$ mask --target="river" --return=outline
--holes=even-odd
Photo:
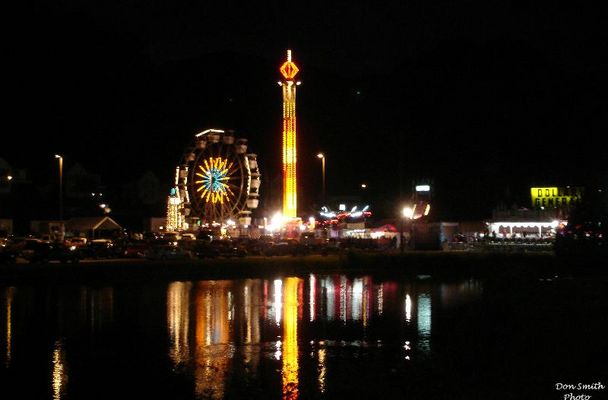
[[[599,381],[606,371],[600,351],[606,353],[606,280],[555,277],[516,282],[469,279],[437,279],[429,275],[307,274],[300,276],[274,276],[252,279],[161,281],[150,280],[107,284],[24,284],[0,287],[1,399],[109,399],[126,398],[207,399],[238,398],[249,399],[372,398],[384,399],[527,398],[560,399],[565,394],[555,389],[557,383]]]

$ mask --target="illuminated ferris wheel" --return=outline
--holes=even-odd
[[[190,229],[202,226],[237,223],[245,227],[251,223],[251,213],[258,205],[259,200],[260,174],[255,153],[247,153],[247,139],[236,138],[233,133],[215,129],[209,129],[195,135],[194,142],[185,151],[176,170],[175,187],[169,200],[169,209],[173,203],[177,215],[166,224],[178,230]]]

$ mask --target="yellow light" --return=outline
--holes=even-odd
[[[324,154],[323,153],[319,153],[318,152],[317,157],[320,159],[324,158]]]

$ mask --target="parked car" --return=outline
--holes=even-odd
[[[243,247],[236,244],[229,240],[220,240],[211,242],[211,246],[219,251],[219,255],[227,258],[236,257],[243,257],[247,255],[247,251]]]
[[[145,253],[145,258],[152,260],[183,260],[190,259],[192,256],[190,252],[179,247],[171,245],[159,245],[150,247]]]
[[[74,246],[67,246],[62,243],[53,243],[45,241],[38,241],[36,242],[32,242],[27,250],[31,250],[32,251],[23,252],[22,255],[25,259],[31,263],[35,263],[39,262],[44,263],[51,261],[59,261],[63,263],[69,262],[78,263],[82,257],[80,251]]]
[[[119,256],[118,250],[113,241],[109,239],[95,239],[90,241],[86,248],[84,252],[87,257],[95,259],[102,258],[111,258]]]
[[[143,242],[132,242],[127,244],[122,252],[122,256],[129,258],[140,258],[145,257],[145,252],[151,247],[147,243]]]
[[[291,254],[295,246],[287,241],[281,241],[283,242],[271,243],[265,249],[263,254],[266,256],[274,256],[287,255]]]
[[[66,245],[71,246],[75,246],[81,248],[81,247],[85,247],[87,243],[87,239],[83,237],[73,237],[66,240]]]
[[[0,247],[0,264],[11,264],[16,262],[16,260],[18,253],[14,250],[12,248],[5,246],[7,245],[3,245],[1,246]]]
[[[293,255],[291,256],[305,255],[309,254],[315,250],[312,246],[302,244],[295,240],[287,240],[274,243],[270,243],[263,251],[264,256],[270,256]]]
[[[40,239],[32,238],[24,238],[14,242],[14,243],[12,248],[16,251],[19,256],[28,260],[31,258],[35,251],[39,246],[40,243],[48,243]]]
[[[216,246],[212,246],[208,241],[204,240],[196,240],[194,245],[190,249],[194,257],[201,258],[215,258],[220,256],[220,251]]]

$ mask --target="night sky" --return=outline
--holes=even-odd
[[[7,15],[4,55],[4,96],[7,106],[0,155],[16,168],[27,168],[32,178],[48,181],[57,172],[53,153],[65,154],[66,166],[76,161],[89,171],[100,174],[108,186],[132,182],[149,170],[170,186],[174,167],[195,133],[208,128],[234,129],[237,135],[249,139],[250,150],[258,154],[263,174],[262,192],[278,192],[280,160],[281,95],[278,68],[290,47],[301,72],[297,99],[301,209],[308,209],[318,200],[321,184],[321,167],[316,152],[327,153],[327,194],[361,195],[359,187],[363,181],[370,186],[364,198],[374,204],[379,214],[392,214],[400,198],[409,196],[413,180],[432,179],[438,208],[447,219],[484,218],[499,201],[526,203],[531,185],[605,185],[608,174],[606,146],[602,143],[608,127],[607,72],[608,29],[606,12],[587,3],[572,2],[567,9],[549,2],[524,5],[507,1],[370,2],[367,6],[344,1],[315,5],[286,2],[278,8],[262,7],[258,1],[235,6],[220,2],[63,0],[51,2],[34,1],[14,7]]]

